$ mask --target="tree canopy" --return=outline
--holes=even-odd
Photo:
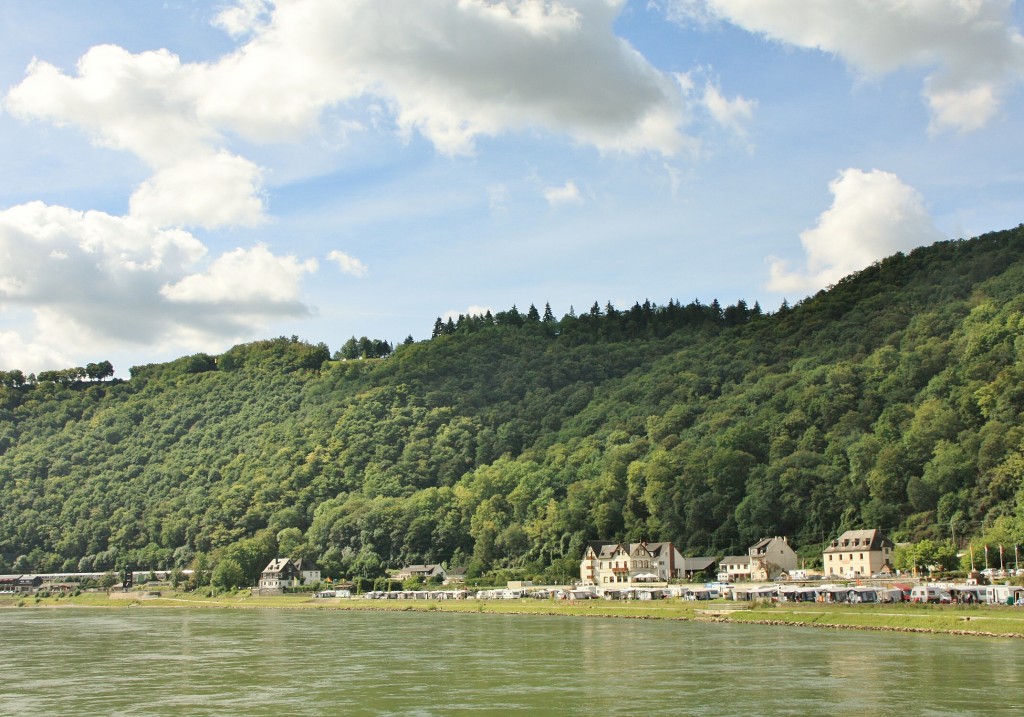
[[[19,370],[0,373],[0,567],[43,571],[202,566],[202,574],[224,585],[251,584],[267,561],[281,551],[317,561],[326,575],[376,577],[401,564],[443,562],[468,566],[471,575],[508,569],[539,576],[574,572],[586,540],[671,540],[691,554],[736,553],[765,535],[785,535],[808,558],[845,528],[878,527],[897,539],[961,542],[973,536],[1009,546],[1024,541],[1024,227],[965,241],[949,241],[885,259],[815,295],[767,314],[757,305],[645,300],[625,309],[596,301],[589,311],[556,319],[548,306],[437,320],[426,342],[349,339],[332,358],[327,345],[283,337],[234,347],[220,356],[197,354],[164,364],[132,367],[130,381],[110,380],[109,362],[26,377]]]

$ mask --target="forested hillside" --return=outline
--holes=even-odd
[[[0,399],[0,571],[103,570],[128,563],[144,567],[237,565],[248,580],[275,554],[313,558],[329,576],[374,576],[405,563],[442,562],[468,565],[472,574],[505,569],[529,576],[563,577],[575,571],[586,539],[673,540],[691,554],[737,553],[765,535],[786,535],[809,558],[844,528],[881,527],[898,539],[979,537],[1009,544],[1024,541],[1024,226],[967,241],[945,242],[883,261],[802,302],[767,316],[755,307],[645,302],[623,310],[607,305],[558,319],[534,308],[436,323],[431,340],[402,344],[384,358],[330,359],[328,346],[283,338],[235,347],[221,356],[196,355],[165,364],[132,368],[130,381],[109,380],[109,372],[50,372],[44,378],[6,372]]]

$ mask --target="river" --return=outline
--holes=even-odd
[[[1024,712],[1024,640],[682,622],[463,613],[178,609],[13,609],[0,611],[3,657],[0,661],[0,715],[218,715],[674,715],[1018,715]]]

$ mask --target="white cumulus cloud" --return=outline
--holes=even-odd
[[[26,340],[22,335],[15,331],[0,331],[0,370],[28,370],[24,367],[39,367],[43,369],[53,367],[68,367],[76,364],[67,353],[61,351],[58,347]]]
[[[637,51],[615,35],[613,25],[624,4],[623,0],[298,0],[275,6],[268,18],[263,3],[246,0],[221,10],[216,22],[234,34],[252,33],[251,38],[234,52],[213,62],[187,64],[165,49],[134,54],[110,44],[91,48],[81,59],[72,77],[46,61],[34,61],[23,81],[9,92],[6,105],[18,115],[82,127],[100,144],[133,152],[158,170],[200,149],[224,146],[226,131],[257,141],[294,141],[313,129],[326,109],[364,98],[384,101],[398,130],[422,133],[443,153],[471,152],[476,137],[539,127],[606,150],[655,151],[672,155],[684,145],[681,95],[673,79],[650,65]]]
[[[270,321],[283,316],[308,316],[311,310],[300,301],[299,277],[315,269],[315,263],[271,254],[266,248],[234,252],[213,259],[205,271],[209,251],[194,235],[182,229],[161,229],[134,216],[120,217],[97,211],[83,212],[35,201],[0,211],[0,309],[7,315],[18,314],[30,317],[17,331],[6,331],[0,349],[0,365],[34,372],[40,365],[35,363],[17,365],[16,361],[51,361],[68,353],[88,350],[103,356],[111,346],[168,346],[194,350],[197,340],[207,344],[251,337]]]
[[[103,45],[91,48],[77,63],[77,76],[68,76],[51,64],[36,60],[29,66],[27,77],[7,94],[5,106],[18,117],[50,120],[58,125],[74,125],[87,132],[98,145],[133,153],[154,170],[154,175],[137,189],[130,202],[133,215],[162,226],[189,225],[210,227],[228,224],[253,225],[263,220],[264,205],[260,196],[259,169],[252,163],[223,149],[219,128],[197,118],[197,102],[203,92],[216,89],[203,86],[199,65],[183,65],[177,56],[165,50],[133,54],[117,46]]]
[[[222,151],[214,153],[199,153],[163,167],[150,178],[142,183],[130,199],[130,215],[141,217],[160,226],[184,225],[211,228],[223,226],[254,226],[264,221],[260,168],[245,158]]]
[[[922,91],[932,114],[931,129],[969,131],[984,126],[997,112],[1003,95],[1024,79],[1024,38],[1013,22],[1013,0],[665,0],[670,17],[685,21],[720,19],[773,40],[806,49],[815,49],[836,55],[857,71],[869,76],[889,73],[903,66],[930,69]]]
[[[187,276],[174,283],[164,286],[160,293],[172,302],[203,303],[233,303],[269,307],[276,304],[287,305],[297,301],[302,275],[317,271],[317,262],[312,259],[301,261],[292,256],[275,256],[263,244],[250,249],[236,249],[221,256],[204,272]]]
[[[843,171],[829,186],[834,199],[831,207],[819,216],[817,226],[801,233],[800,238],[806,257],[805,267],[792,271],[783,260],[770,259],[769,289],[785,293],[811,293],[834,283],[840,279],[898,251],[906,251],[944,239],[934,224],[919,193],[892,173],[876,170],[868,172],[851,168]]]

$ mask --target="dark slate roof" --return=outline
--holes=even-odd
[[[832,542],[829,547],[825,549],[825,553],[843,552],[855,550],[878,551],[884,548],[893,548],[894,544],[877,529],[868,530],[850,530],[845,532]]]
[[[741,556],[727,556],[722,558],[719,562],[719,564],[749,564],[750,560],[750,555],[743,555]]]
[[[718,562],[714,556],[709,557],[684,557],[682,564],[678,567],[682,570],[687,572],[707,570]]]

